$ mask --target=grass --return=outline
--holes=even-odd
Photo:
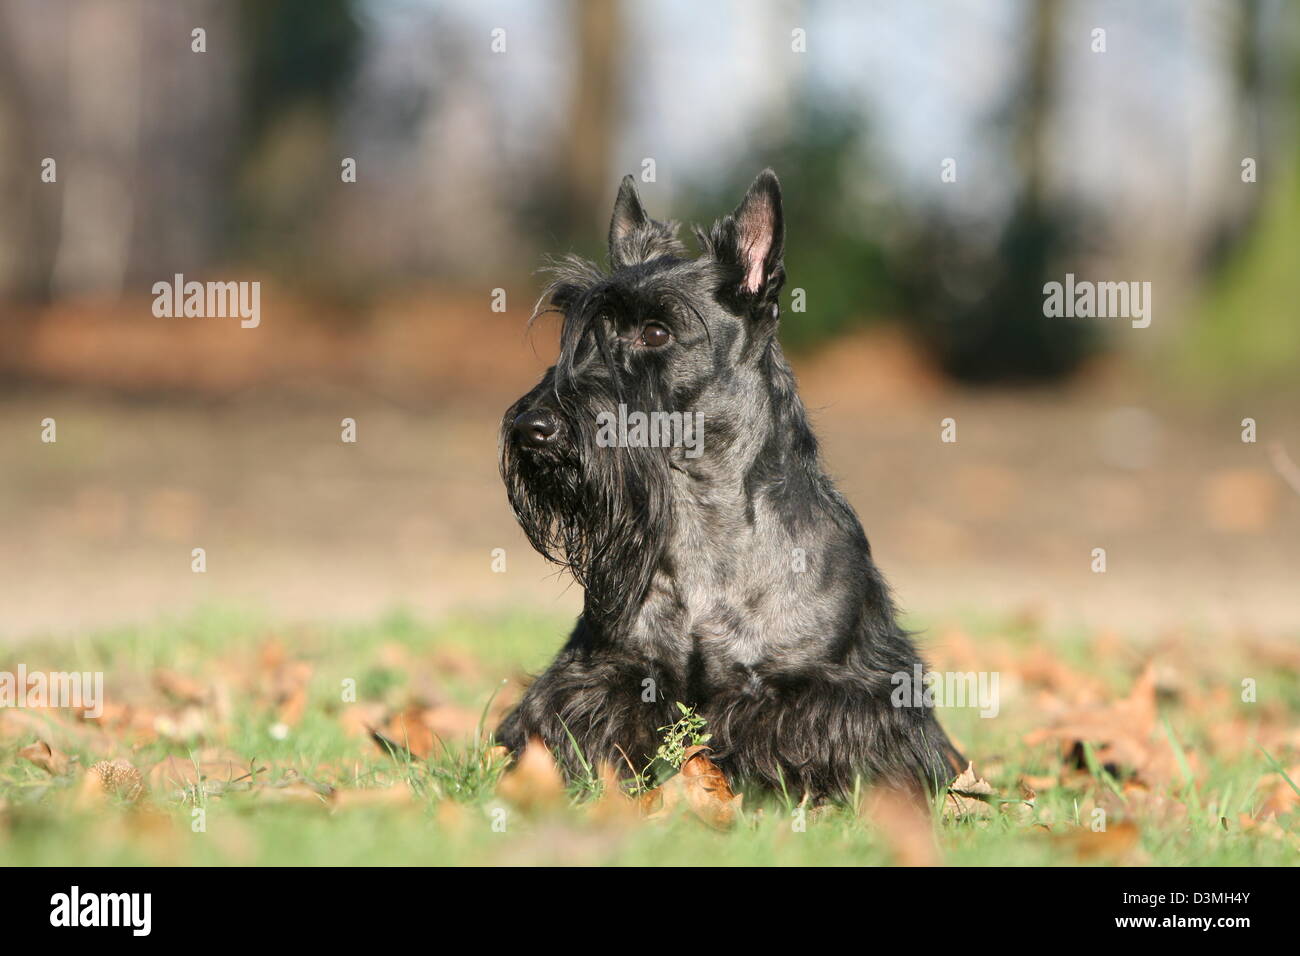
[[[239,615],[212,610],[187,619],[66,640],[33,641],[0,653],[0,669],[104,671],[108,708],[100,725],[72,719],[67,711],[0,710],[0,859],[12,865],[355,865],[360,864],[877,865],[898,859],[896,835],[847,805],[818,809],[797,829],[798,795],[746,794],[740,819],[728,833],[708,828],[687,811],[648,821],[591,810],[600,788],[595,769],[551,809],[526,812],[497,791],[505,763],[472,728],[492,725],[518,685],[502,681],[542,667],[564,633],[565,622],[522,614],[454,617],[431,627],[399,613],[365,627],[279,628]],[[988,720],[969,708],[945,708],[942,719],[998,794],[982,813],[954,816],[937,800],[933,817],[943,861],[953,865],[1142,864],[1171,865],[1294,865],[1300,843],[1296,716],[1300,711],[1300,676],[1286,655],[1221,640],[1212,655],[1184,646],[1105,652],[1096,635],[1042,632],[1032,625],[991,623],[955,637],[935,630],[928,655],[945,668],[996,668],[1002,680],[1002,712]],[[143,773],[144,799],[104,793],[84,768],[120,757]],[[1157,664],[1152,732],[1129,737],[1137,686],[1147,656]],[[420,747],[415,725],[391,722],[415,702],[459,733]],[[1067,736],[1029,745],[1026,734],[1072,720],[1097,729],[1070,758]],[[71,759],[66,769],[52,774],[18,753],[40,738]],[[206,778],[181,787],[158,766],[168,757],[175,766],[207,767]],[[360,707],[396,746],[378,747],[350,717]],[[1243,675],[1258,682],[1258,703],[1237,700]],[[1036,781],[1032,804],[1020,792],[1022,781]],[[1107,832],[1091,829],[1099,809],[1106,813]],[[348,682],[355,682],[356,703],[343,699]],[[221,759],[238,772],[212,772]]]

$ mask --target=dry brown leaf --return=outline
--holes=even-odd
[[[59,776],[67,773],[71,762],[69,757],[60,751],[56,750],[43,740],[39,740],[19,750],[18,755],[26,759],[52,775]]]
[[[1107,819],[1127,818],[1141,821],[1148,825],[1158,825],[1164,827],[1184,827],[1188,818],[1188,807],[1182,800],[1170,795],[1165,787],[1152,788],[1137,780],[1125,780],[1121,786],[1119,795],[1107,787],[1098,788],[1078,805],[1079,817],[1086,819],[1091,818],[1093,811],[1099,808],[1105,812]]]
[[[361,738],[370,737],[373,728],[383,726],[385,709],[382,704],[372,702],[352,704],[343,709],[338,718],[340,726],[349,738]]]
[[[696,816],[711,826],[721,829],[729,828],[734,822],[744,796],[733,793],[724,774],[705,754],[711,749],[706,746],[698,745],[686,748],[678,777],[682,782],[687,803]]]
[[[1267,796],[1258,813],[1260,819],[1284,816],[1296,809],[1300,797],[1290,783],[1279,774],[1270,774],[1265,780],[1265,786],[1271,785]],[[1300,765],[1292,765],[1286,772],[1291,781],[1300,782]]]
[[[1027,684],[1045,689],[1055,697],[1068,696],[1069,700],[1077,704],[1104,700],[1104,687],[1096,678],[1072,667],[1060,658],[1056,652],[1046,646],[1036,645],[1026,654],[1004,647],[999,655],[997,669],[1016,675]]]
[[[296,726],[305,711],[313,668],[310,662],[290,659],[284,645],[277,640],[272,640],[263,646],[260,653],[261,681],[262,692],[275,710],[277,722],[288,727]]]
[[[551,754],[539,738],[534,737],[530,740],[514,765],[502,778],[498,786],[498,794],[521,810],[532,811],[558,808],[567,804],[568,800],[564,779]]]
[[[423,709],[413,707],[392,716],[377,734],[372,734],[383,749],[395,748],[401,756],[403,751],[418,760],[425,760],[441,751],[441,747],[432,729],[424,718],[425,713]]]
[[[974,770],[972,761],[949,787],[944,803],[943,814],[944,818],[981,817],[989,817],[995,815],[996,809],[994,802],[997,793],[988,781],[979,776]]]
[[[384,748],[396,743],[398,752],[405,751],[421,761],[442,752],[447,742],[460,742],[473,738],[479,727],[479,715],[466,709],[447,704],[432,706],[411,706],[389,718],[378,730],[378,736],[372,726],[371,735]]]
[[[1098,832],[1087,829],[1075,829],[1065,833],[1051,835],[1052,842],[1057,846],[1072,853],[1080,860],[1102,862],[1120,862],[1128,860],[1137,849],[1140,833],[1136,823],[1126,821],[1110,825],[1106,830]]]
[[[1046,775],[1022,775],[1017,782],[1023,792],[1027,791],[1032,793],[1056,788],[1060,782],[1058,776]]]
[[[102,713],[97,717],[88,717],[83,714],[81,719],[87,725],[101,729],[120,740],[124,737],[138,741],[152,741],[156,733],[155,726],[159,712],[151,708],[135,706],[119,702],[107,701],[102,705]]]
[[[994,796],[996,792],[990,783],[973,770],[973,762],[968,762],[967,766],[950,786],[948,790],[967,796],[975,798],[985,798]]]
[[[308,698],[306,682],[287,690],[279,699],[276,710],[277,723],[290,727],[295,726],[301,719],[305,711]]]
[[[271,638],[262,645],[259,652],[259,664],[262,670],[268,674],[274,674],[288,659],[287,651],[282,641],[277,638]]]
[[[641,793],[636,801],[640,813],[648,819],[655,820],[667,816],[682,800],[684,791],[680,780],[676,775],[658,787]]]
[[[149,786],[156,791],[165,791],[170,799],[178,799],[199,789],[208,794],[219,795],[235,790],[251,789],[257,781],[257,773],[264,772],[265,768],[254,768],[239,755],[212,750],[199,752],[194,760],[168,756],[150,769],[148,776]]]
[[[587,807],[591,818],[602,823],[613,824],[627,823],[635,820],[640,816],[637,803],[628,796],[621,783],[614,768],[608,764],[602,764],[599,771],[599,778],[602,784],[601,796]]]
[[[721,829],[731,827],[744,796],[733,794],[725,777],[717,766],[704,755],[710,748],[703,746],[694,746],[686,749],[680,771],[658,787],[641,794],[637,801],[640,811],[647,819],[656,820],[665,818],[684,806],[708,825]]]
[[[163,693],[177,702],[184,704],[203,704],[208,697],[208,689],[197,680],[167,669],[160,669],[154,672],[153,679],[155,686]]]
[[[461,742],[472,738],[478,730],[480,721],[479,714],[466,708],[444,703],[425,708],[423,712],[422,718],[436,736],[445,741]]]
[[[483,674],[483,665],[481,659],[470,651],[459,647],[445,646],[434,650],[432,664],[435,670],[442,674],[467,682],[480,682]]]
[[[1276,819],[1256,819],[1245,813],[1239,813],[1238,818],[1238,824],[1243,831],[1268,837],[1286,843],[1294,849],[1300,850],[1300,834],[1290,832],[1277,823]]]
[[[890,788],[877,788],[867,793],[859,813],[878,831],[895,861],[902,866],[919,867],[938,866],[942,862],[934,831],[932,818],[927,803],[917,795]]]
[[[1173,779],[1178,772],[1177,762],[1167,741],[1157,735],[1156,669],[1149,662],[1127,697],[1108,705],[1079,707],[1063,714],[1054,726],[1034,730],[1024,738],[1027,745],[1033,746],[1049,741],[1056,741],[1067,760],[1063,773],[1084,769],[1083,744],[1092,744],[1098,763],[1118,771],[1126,769],[1137,773],[1150,783]],[[1188,759],[1195,763],[1195,753],[1188,753]]]
[[[78,749],[93,754],[106,754],[112,751],[113,741],[94,723],[74,719],[70,720],[68,711],[28,708],[0,707],[0,738],[32,737],[48,743],[53,749],[60,750]]]

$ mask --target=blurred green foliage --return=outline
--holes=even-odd
[[[1211,282],[1186,335],[1176,362],[1181,377],[1212,387],[1224,387],[1248,381],[1261,385],[1294,383],[1300,363],[1300,161],[1293,159],[1273,188],[1261,184],[1244,187],[1269,190],[1252,229],[1227,258],[1219,274]]]
[[[244,63],[242,112],[250,140],[257,141],[286,111],[305,105],[317,107],[332,115],[338,110],[359,61],[363,35],[357,12],[358,0],[241,0],[239,20]]]
[[[243,123],[235,186],[235,245],[243,255],[265,262],[284,277],[332,298],[340,296],[325,280],[333,271],[320,268],[328,238],[328,194],[339,180],[320,167],[322,156],[336,155],[331,142],[359,62],[364,36],[357,14],[358,0],[245,0],[238,9],[243,53],[240,114]]]

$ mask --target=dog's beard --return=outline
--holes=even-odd
[[[627,628],[644,600],[663,553],[670,514],[670,482],[667,449],[648,447],[600,447],[596,442],[596,410],[569,403],[558,414],[562,429],[555,449],[520,450],[511,443],[508,429],[515,415],[526,408],[523,401],[506,415],[502,445],[501,472],[513,510],[531,544],[548,559],[569,569],[586,593],[584,614],[611,637]],[[613,400],[600,410],[614,411],[618,405]]]

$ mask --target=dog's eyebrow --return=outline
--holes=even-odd
[[[686,294],[674,289],[665,289],[662,294],[665,300],[670,301],[678,305],[682,311],[694,316],[703,328],[705,332],[707,342],[712,346],[711,330],[702,313]]]
[[[587,290],[574,304],[564,311],[560,342],[560,351],[552,384],[552,392],[556,400],[562,407],[567,404],[561,385],[580,371],[591,360],[590,352],[580,360],[579,356],[585,342],[590,339],[592,350],[607,370],[616,396],[624,395],[624,381],[610,346],[608,331],[602,318],[619,304],[617,300],[622,290],[607,281]]]

